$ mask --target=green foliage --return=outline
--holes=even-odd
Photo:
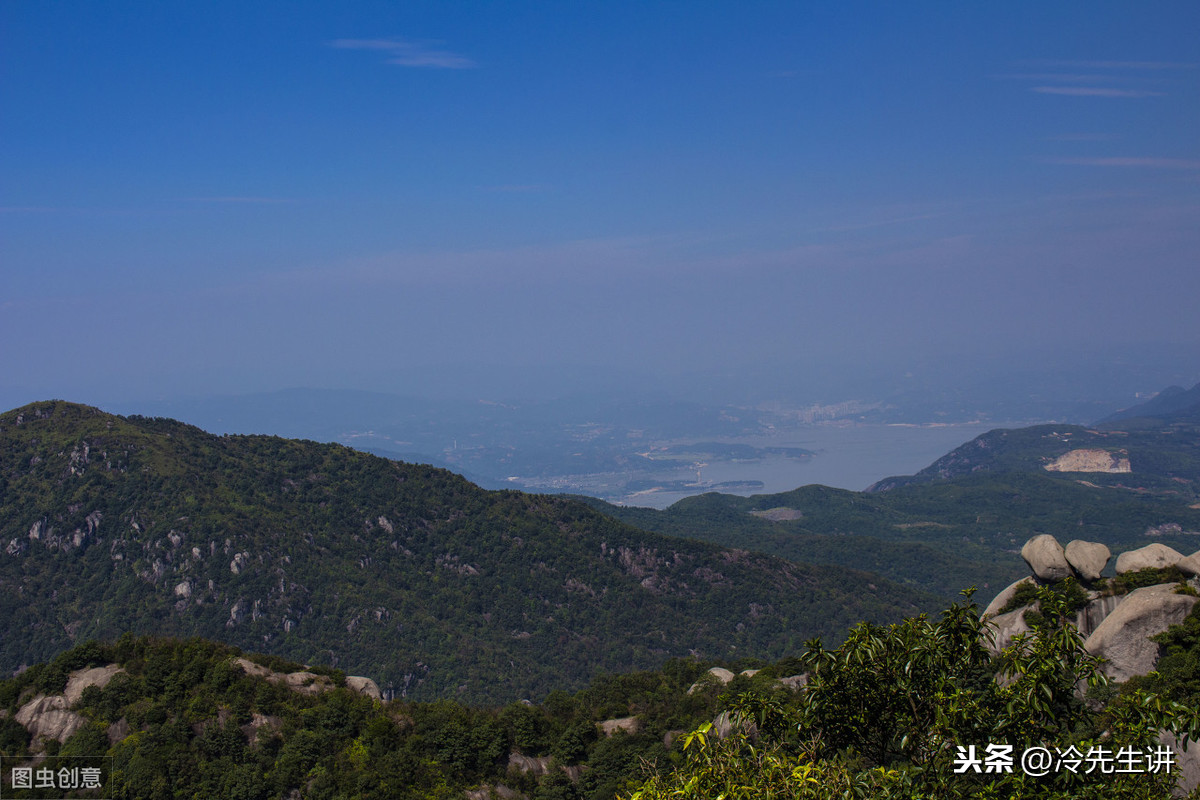
[[[997,681],[979,639],[983,629],[973,605],[955,604],[935,623],[922,617],[884,628],[861,625],[833,652],[812,644],[806,657],[812,670],[804,704],[791,712],[755,699],[735,705],[734,730],[721,741],[707,723],[685,738],[686,761],[670,773],[653,775],[626,797],[630,800],[666,800],[670,798],[920,798],[1105,798],[1145,800],[1167,796],[1174,776],[1162,774],[1075,774],[1062,770],[1038,779],[1017,768],[1011,773],[955,773],[953,757],[960,745],[1011,744],[1018,753],[1028,746],[1075,746],[1082,751],[1102,741],[1107,747],[1146,745],[1162,727],[1194,737],[1200,734],[1196,709],[1135,689],[1098,709],[1078,699],[1075,688],[1083,682],[1103,687],[1095,660],[1083,648],[1079,633],[1068,623],[1069,601],[1062,593],[1042,589],[1036,597],[1047,623],[1030,636],[1018,637],[1003,656]],[[1191,643],[1196,631],[1176,631],[1171,635]],[[793,726],[799,736],[783,733]]]
[[[1124,594],[1143,587],[1160,584],[1185,582],[1186,578],[1179,568],[1174,566],[1162,568],[1148,568],[1133,572],[1129,572],[1110,578],[1107,583],[1107,590],[1113,594]]]
[[[567,498],[484,491],[457,476],[431,467],[394,462],[335,445],[259,436],[213,436],[169,419],[123,418],[69,403],[48,401],[0,415],[0,540],[5,548],[0,563],[1,670],[10,673],[90,639],[114,639],[126,632],[184,637],[198,635],[269,654],[261,663],[278,671],[325,670],[340,685],[343,673],[370,675],[388,695],[504,703],[582,686],[596,673],[649,669],[696,651],[706,658],[781,657],[815,634],[834,639],[860,618],[883,624],[917,611],[930,596],[862,573],[816,568],[639,531]],[[51,662],[37,678],[41,690],[60,690],[70,666]]]
[[[108,649],[123,670],[104,687],[87,690],[75,710],[89,722],[59,748],[56,742],[33,744],[11,717],[0,716],[0,741],[6,754],[111,755],[117,796],[158,798],[231,797],[258,800],[288,796],[386,798],[462,797],[466,789],[503,783],[532,797],[584,800],[736,797],[837,798],[1103,798],[1146,800],[1167,796],[1164,776],[1060,776],[1035,781],[1022,775],[954,774],[955,746],[987,743],[1118,746],[1145,743],[1162,727],[1199,739],[1200,611],[1158,639],[1166,651],[1158,672],[1116,690],[1104,686],[1071,624],[1065,594],[1044,589],[1037,598],[1048,624],[1015,642],[999,661],[990,661],[980,639],[987,631],[970,602],[951,605],[936,620],[921,616],[888,626],[862,624],[831,651],[814,644],[797,660],[769,665],[753,678],[740,676],[720,693],[687,691],[712,663],[686,659],[671,661],[662,670],[599,678],[579,693],[554,692],[540,705],[516,703],[500,708],[468,707],[452,701],[377,703],[342,687],[307,695],[246,673],[235,661],[242,653],[230,647],[200,640],[123,637]],[[804,663],[810,670],[809,688],[801,695],[781,688],[770,678]],[[603,737],[596,724],[609,716],[637,716],[640,732]],[[512,753],[551,758],[541,777],[508,766]],[[60,664],[89,664],[97,652],[83,647],[56,657]],[[0,683],[0,697],[33,685],[25,674]],[[733,730],[721,739],[710,721],[727,711]],[[1087,704],[1075,695],[1076,686],[1090,681],[1097,686]],[[664,733],[694,730],[664,747]]]
[[[0,717],[0,753],[8,756],[19,757],[26,754],[30,740],[29,734],[23,726],[10,717]]]
[[[342,687],[314,694],[298,692],[246,672],[235,660],[243,655],[234,648],[206,641],[124,636],[112,647],[82,646],[55,658],[58,665],[91,665],[98,654],[111,653],[122,669],[103,687],[89,687],[74,710],[89,721],[60,748],[55,741],[36,744],[34,750],[63,755],[109,755],[114,759],[117,796],[157,798],[227,797],[272,798],[291,796],[389,798],[461,797],[466,788],[489,782],[522,786],[531,796],[608,799],[634,777],[644,759],[669,759],[661,741],[665,730],[693,726],[716,713],[715,702],[687,696],[687,687],[709,664],[690,660],[671,661],[663,671],[604,677],[574,696],[557,691],[546,705],[515,703],[499,709],[469,707],[453,701],[377,703]],[[26,756],[31,744],[25,729],[8,716],[0,716],[0,746],[5,755]],[[596,725],[611,711],[638,716],[645,728],[641,734],[601,738]],[[540,778],[510,770],[508,763],[511,753],[552,757],[550,771]],[[9,696],[47,671],[39,664],[19,677],[0,682],[0,695]],[[248,661],[287,670],[299,665],[249,654]]]

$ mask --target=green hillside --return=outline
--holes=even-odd
[[[202,637],[373,677],[386,691],[411,698],[453,697],[480,702],[506,701],[582,685],[596,674],[650,668],[674,656],[779,657],[814,635],[837,639],[858,620],[891,621],[936,603],[929,594],[864,573],[829,567],[817,568],[636,530],[571,499],[482,490],[448,471],[385,460],[336,445],[254,436],[215,436],[172,420],[112,416],[93,408],[53,400],[0,414],[0,626],[0,670],[10,673],[89,639],[112,639],[125,632]]]
[[[1180,771],[1131,774],[1063,770],[1044,779],[1026,777],[1020,769],[979,774],[954,773],[955,746],[985,742],[1025,746],[1146,748],[1164,726],[1198,737],[1197,688],[1200,684],[1200,608],[1159,638],[1169,651],[1153,674],[1118,687],[1097,685],[1083,703],[1075,691],[1098,667],[1067,620],[1065,600],[1048,591],[1041,598],[1044,617],[1029,639],[993,660],[979,638],[978,608],[961,602],[930,618],[923,615],[889,626],[858,625],[838,648],[814,647],[753,673],[747,669],[723,686],[703,661],[676,658],[659,670],[598,678],[578,693],[553,692],[541,702],[477,708],[453,701],[382,703],[360,693],[335,669],[308,676],[315,691],[280,679],[301,666],[207,641],[124,636],[112,644],[86,643],[0,683],[0,750],[8,763],[57,768],[65,758],[102,758],[112,796],[150,800],[332,798],[423,800],[494,796],[535,800],[588,800],[744,797],[984,800],[997,797],[1150,800],[1166,797]],[[63,693],[73,697],[69,709],[31,716],[27,710]],[[784,687],[779,680],[803,668],[809,675],[803,694]]]
[[[1125,462],[1126,472],[1082,471],[1053,473],[1103,486],[1169,495],[1194,502],[1200,498],[1200,422],[1192,418],[1193,411],[1159,418],[1138,417],[1121,420],[1099,428],[1064,425],[1042,425],[1025,428],[993,430],[955,449],[915,475],[889,478],[876,483],[869,491],[887,491],[905,486],[946,481],[982,473],[1027,472],[1043,475],[1061,465],[1055,463],[1074,452],[1084,451],[1107,454],[1114,462]]]
[[[1033,534],[1050,533],[1064,542],[1077,538],[1105,543],[1116,552],[1145,545],[1148,537],[1190,554],[1200,546],[1200,428],[1174,419],[1164,426],[1136,431],[1099,431],[1073,426],[1048,426],[992,431],[959,448],[916,475],[886,480],[864,493],[813,485],[778,494],[741,497],[713,493],[681,500],[665,510],[620,507],[592,500],[586,502],[621,520],[647,530],[763,552],[807,563],[837,565],[874,571],[890,579],[951,598],[962,588],[998,589],[1022,574],[1021,561],[1014,555]],[[1101,450],[1129,460],[1132,472],[1049,472],[1043,467],[1075,449]]]

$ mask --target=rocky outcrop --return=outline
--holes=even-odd
[[[106,666],[74,671],[70,673],[64,693],[68,705],[73,705],[80,700],[85,689],[94,686],[102,689],[118,674],[125,671],[116,664],[110,664]]]
[[[1184,559],[1183,555],[1172,548],[1160,543],[1154,543],[1144,547],[1122,553],[1118,556],[1115,569],[1118,575],[1148,569],[1159,569],[1174,566]]]
[[[1032,585],[1036,583],[1032,578],[1027,576],[1011,584],[1000,592],[988,605],[982,615],[985,618],[990,618],[995,616],[1012,600],[1019,588],[1023,585],[1028,584]]]
[[[382,700],[382,694],[380,689],[376,682],[369,678],[360,676],[347,676],[346,681],[347,687],[374,700]]]
[[[712,667],[706,673],[722,684],[728,684],[735,678],[735,674],[731,671],[727,669],[719,667]]]
[[[258,741],[258,732],[265,727],[268,731],[275,732],[279,731],[283,726],[283,718],[273,715],[265,715],[258,712],[253,712],[250,721],[240,727],[241,732],[252,745]]]
[[[1042,581],[1055,581],[1065,579],[1073,574],[1062,547],[1053,535],[1041,534],[1028,540],[1022,548],[1021,555],[1037,578]]]
[[[335,688],[333,682],[328,676],[320,675],[307,671],[299,671],[288,673],[277,672],[240,657],[233,660],[247,675],[263,677],[271,682],[284,685],[290,689],[302,694],[318,694]],[[347,676],[346,687],[375,700],[382,700],[382,694],[377,684],[369,678],[358,676]]]
[[[1009,646],[1016,636],[1030,632],[1030,628],[1023,617],[1029,607],[1024,607],[995,617],[991,621],[994,631],[993,638],[989,641],[985,641],[985,645],[992,654],[996,655]]]
[[[1176,785],[1171,797],[1183,797],[1200,785],[1200,747],[1192,741],[1185,750],[1181,741],[1168,731],[1163,731],[1159,738],[1160,743],[1171,748],[1175,755],[1175,763],[1173,771],[1177,776]]]
[[[1170,583],[1140,588],[1126,596],[1085,641],[1084,646],[1092,654],[1106,659],[1101,670],[1112,679],[1122,682],[1136,675],[1143,675],[1153,670],[1159,656],[1160,646],[1149,638],[1182,621],[1195,605],[1198,598],[1175,592],[1175,586]]]
[[[86,719],[69,709],[81,699],[85,689],[94,686],[102,688],[108,684],[115,675],[125,671],[116,664],[110,664],[106,666],[73,671],[69,675],[63,695],[38,695],[23,705],[14,716],[14,720],[24,726],[35,741],[55,740],[64,744],[67,739],[86,724]]]
[[[1194,576],[1200,576],[1200,551],[1181,559],[1176,565],[1185,575]]]
[[[549,756],[537,757],[526,756],[515,750],[511,750],[509,755],[508,764],[509,769],[539,777],[549,772],[552,760]]]
[[[620,732],[630,734],[634,734],[641,730],[641,723],[639,719],[634,716],[611,719],[596,723],[603,736],[610,737]]]
[[[784,677],[779,679],[778,683],[787,688],[793,691],[798,691],[807,685],[808,679],[808,673],[801,674]]]
[[[1076,625],[1082,636],[1086,637],[1091,635],[1099,626],[1117,607],[1126,597],[1119,595],[1102,595],[1092,598],[1087,605],[1076,614]]]
[[[706,687],[714,684],[725,685],[733,681],[736,676],[733,672],[727,669],[719,667],[712,667],[700,679],[689,688],[688,693],[690,695]]]
[[[23,725],[35,741],[54,739],[63,744],[72,735],[86,724],[86,719],[69,710],[69,703],[64,695],[38,695],[19,709],[14,717],[15,721]]]
[[[1085,581],[1092,582],[1098,580],[1111,557],[1111,552],[1107,546],[1097,543],[1088,542],[1081,540],[1073,540],[1065,546],[1064,554],[1068,563],[1078,576]]]

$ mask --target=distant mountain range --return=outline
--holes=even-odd
[[[437,387],[409,381],[404,393],[298,388],[253,394],[200,397],[124,404],[115,410],[177,418],[215,433],[255,433],[335,442],[388,457],[450,469],[486,488],[579,493],[623,503],[661,504],[650,495],[736,489],[724,480],[746,480],[740,491],[761,490],[763,478],[776,490],[787,487],[772,476],[781,469],[772,450],[808,441],[816,424],[861,425],[1029,421],[1050,420],[1081,422],[1117,410],[1120,381],[1082,380],[1088,369],[1070,378],[1038,371],[987,376],[979,364],[951,379],[944,364],[940,372],[919,367],[872,382],[834,382],[846,393],[821,400],[765,402],[763,397],[733,404],[701,391],[634,392],[627,384],[606,388],[598,379],[589,391],[568,391],[515,399],[483,393],[436,397],[421,394]],[[724,449],[701,456],[685,448],[698,442],[721,442]],[[702,466],[714,467],[705,476],[729,472],[731,478],[705,481],[695,476]],[[732,441],[744,449],[753,441],[758,448],[747,456],[727,453]],[[896,467],[890,465],[847,486],[857,488]],[[794,386],[778,397],[812,397]],[[761,475],[745,467],[746,459],[762,463]],[[817,454],[813,481],[826,460]]]
[[[1067,425],[1048,425],[989,431],[949,453],[914,475],[888,478],[875,483],[868,491],[879,492],[915,484],[952,480],[977,473],[1020,471],[1039,473],[1051,472],[1087,476],[1088,481],[1107,486],[1136,485],[1140,490],[1195,496],[1200,485],[1200,383],[1189,390],[1171,386],[1148,401],[1106,417],[1090,427]]]
[[[1200,382],[1187,391],[1179,386],[1169,386],[1148,401],[1108,416],[1096,423],[1096,427],[1116,427],[1116,424],[1132,420],[1157,421],[1161,423],[1182,422],[1200,422]]]

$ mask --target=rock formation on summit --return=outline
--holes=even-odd
[[[1067,561],[1077,574],[1085,581],[1093,582],[1099,579],[1103,570],[1112,556],[1108,546],[1098,543],[1087,542],[1082,540],[1073,540],[1067,544],[1064,552]]]
[[[1063,580],[1073,574],[1062,547],[1052,535],[1044,534],[1030,538],[1022,548],[1021,555],[1038,579],[1045,581]]]

